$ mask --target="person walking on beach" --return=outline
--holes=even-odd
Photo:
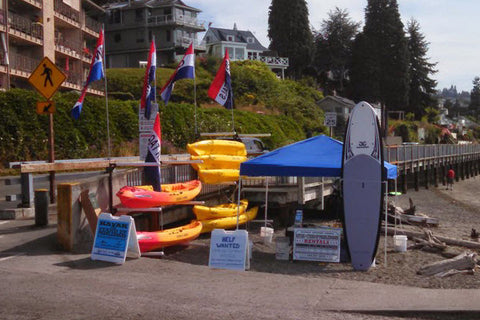
[[[453,185],[455,176],[455,172],[451,166],[450,167],[447,173],[447,190],[448,190],[450,186],[450,190],[453,190]]]

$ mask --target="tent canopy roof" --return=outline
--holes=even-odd
[[[337,177],[341,176],[342,156],[343,143],[324,135],[320,135],[282,147],[273,151],[242,163],[240,167],[240,175],[249,176],[296,176],[311,177],[316,176],[333,177]],[[384,165],[387,170],[388,179],[396,179],[397,175],[397,167],[384,161]]]

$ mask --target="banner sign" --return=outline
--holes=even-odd
[[[127,251],[130,251],[129,257],[140,258],[140,253],[136,231],[134,222],[131,216],[125,215],[118,217],[113,216],[109,213],[101,213],[98,219],[93,248],[91,255],[91,260],[100,260],[120,264],[124,263],[127,255]]]
[[[153,119],[146,119],[144,113],[140,111],[140,106],[139,109],[139,145],[140,161],[145,161],[147,153],[148,139],[150,138],[155,120],[155,117],[150,117]],[[151,103],[151,114],[155,115],[158,111],[158,103]]]
[[[226,231],[222,229],[214,229],[211,234],[209,262],[209,267],[212,268],[236,270],[244,270],[249,268],[248,243],[248,232],[244,230]]]
[[[326,262],[340,262],[340,245],[342,229],[338,228],[321,227],[321,228],[294,228],[293,259],[296,260],[319,261]]]

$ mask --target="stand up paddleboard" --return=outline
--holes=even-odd
[[[344,140],[342,164],[344,213],[344,231],[347,242],[352,264],[355,270],[368,270],[372,264],[376,253],[380,231],[380,217],[383,200],[382,196],[383,168],[383,151],[378,120],[372,106],[365,102],[359,102],[353,109],[348,121]]]

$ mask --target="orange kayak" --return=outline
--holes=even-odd
[[[175,228],[166,229],[162,231],[150,232],[137,232],[137,236],[141,253],[154,250],[165,247],[181,244],[185,244],[197,238],[200,234],[202,227],[202,223],[199,221],[192,221],[190,224]]]
[[[192,200],[200,193],[202,186],[200,180],[192,180],[184,183],[168,184],[163,184],[160,192],[149,190],[143,187],[124,186],[116,194],[120,199],[123,206],[130,208],[146,208],[170,205]]]

